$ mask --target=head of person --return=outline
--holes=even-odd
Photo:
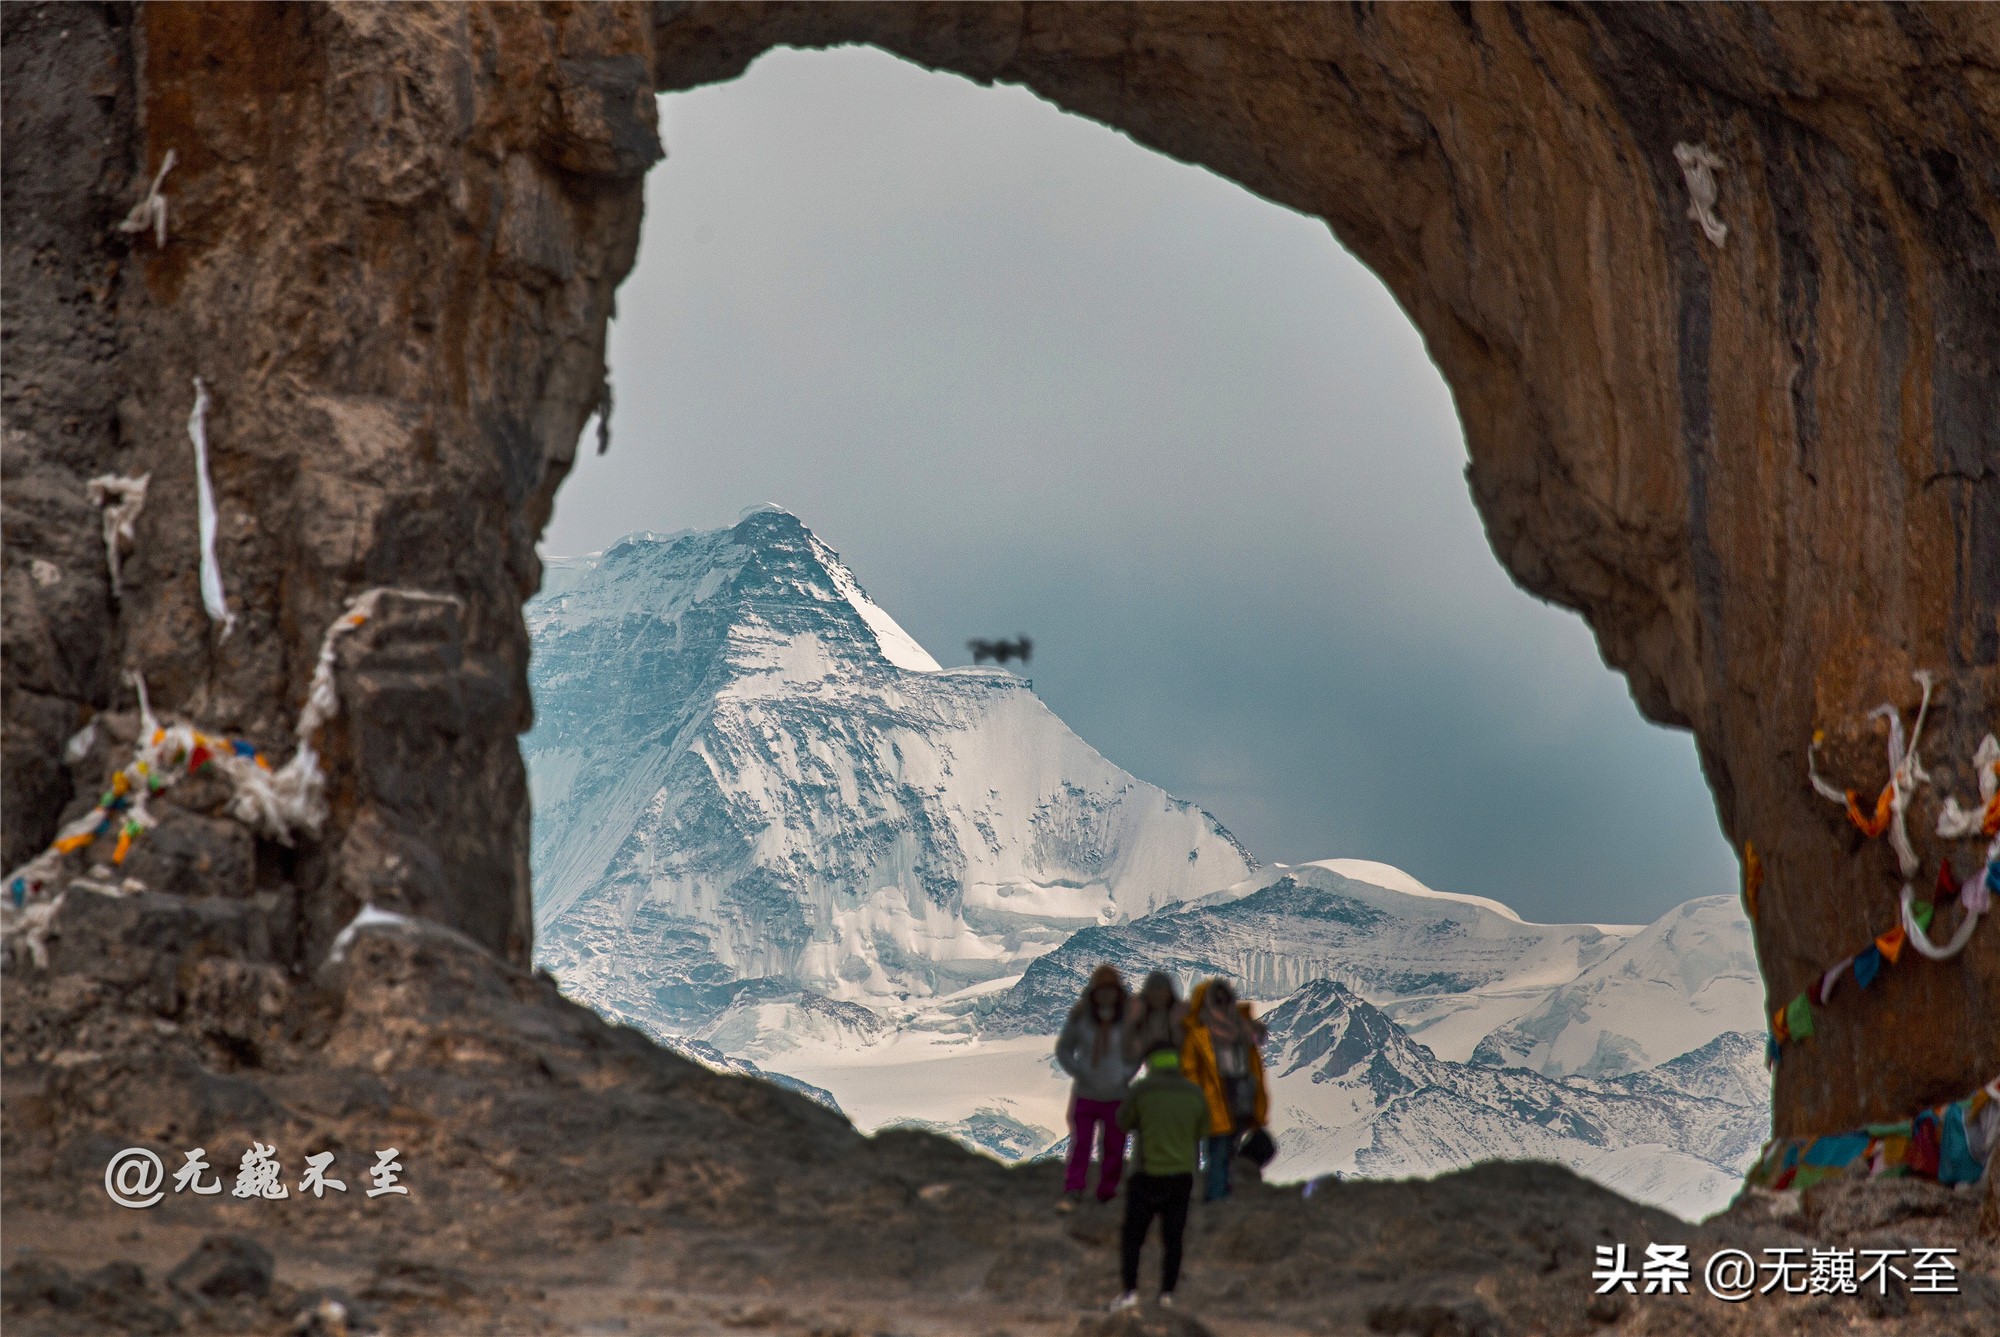
[[[1140,992],[1140,999],[1148,1012],[1170,1012],[1178,1001],[1176,985],[1171,976],[1162,971],[1154,971],[1147,976]]]
[[[1148,1071],[1155,1073],[1179,1073],[1181,1066],[1180,1056],[1177,1049],[1170,1045],[1156,1045],[1146,1054],[1145,1063]]]
[[[1205,1007],[1213,1012],[1226,1014],[1233,1012],[1237,1002],[1237,998],[1234,990],[1227,980],[1219,978],[1210,981],[1205,997]]]
[[[1122,976],[1115,966],[1105,962],[1096,968],[1090,978],[1081,1001],[1085,1010],[1100,1018],[1113,1019],[1121,1014],[1127,997]]]

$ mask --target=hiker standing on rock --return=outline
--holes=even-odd
[[[1127,1013],[1126,1040],[1128,1056],[1137,1063],[1159,1047],[1168,1047],[1180,1052],[1185,1040],[1185,1007],[1179,998],[1174,979],[1164,971],[1154,971],[1148,975]]]
[[[1068,1120],[1071,1137],[1066,1161],[1064,1193],[1057,1210],[1072,1211],[1083,1200],[1093,1144],[1102,1141],[1096,1199],[1103,1204],[1116,1195],[1123,1169],[1125,1137],[1116,1122],[1121,1102],[1139,1065],[1128,1055],[1125,1039],[1126,1015],[1130,1002],[1120,972],[1107,962],[1096,968],[1083,994],[1071,1010],[1056,1042],[1056,1061],[1073,1078]]]
[[[1171,1307],[1178,1282],[1198,1148],[1210,1127],[1209,1103],[1201,1089],[1182,1075],[1180,1057],[1171,1046],[1159,1046],[1146,1057],[1147,1074],[1131,1087],[1118,1112],[1118,1127],[1138,1132],[1138,1170],[1128,1179],[1121,1242],[1121,1294],[1113,1306],[1114,1311],[1138,1305],[1138,1276],[1143,1245],[1155,1215],[1161,1220],[1163,1256],[1160,1303]]]
[[[1181,1055],[1184,1074],[1206,1095],[1210,1126],[1204,1144],[1204,1201],[1212,1203],[1228,1196],[1231,1190],[1231,1164],[1244,1134],[1264,1126],[1268,1117],[1268,1096],[1260,1047],[1268,1033],[1247,1004],[1239,1001],[1228,981],[1216,978],[1197,986],[1190,996],[1186,1038]]]

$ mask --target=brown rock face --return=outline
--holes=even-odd
[[[1398,294],[1453,389],[1471,448],[1470,482],[1497,554],[1525,588],[1583,613],[1648,717],[1694,730],[1725,832],[1763,856],[1758,942],[1775,1006],[1896,921],[1897,861],[1806,785],[1806,743],[1823,729],[1822,770],[1868,799],[1887,779],[1877,702],[1915,712],[1919,668],[1937,676],[1910,822],[1926,894],[1943,856],[1970,873],[1983,843],[1930,836],[1942,795],[1973,798],[1972,751],[2000,714],[2000,19],[1981,7],[1113,5],[154,6],[134,10],[9,6],[6,14],[5,859],[38,850],[86,786],[58,758],[90,712],[134,705],[120,673],[142,668],[157,705],[285,754],[323,630],[353,593],[382,584],[453,595],[453,606],[399,604],[340,651],[342,710],[324,734],[332,815],[321,841],[216,854],[238,889],[285,905],[292,960],[314,961],[364,898],[434,916],[518,962],[529,950],[526,792],[514,736],[529,720],[520,602],[540,578],[532,546],[602,386],[605,323],[639,235],[642,173],[658,155],[651,93],[732,77],[768,47],[867,41],[928,66],[1015,83],[1327,223]],[[2000,1070],[2000,928],[1982,927],[1959,958],[1894,967],[1865,997],[1840,996],[1777,1070],[1778,1132],[1828,1131],[1962,1093]],[[207,383],[222,575],[238,625],[220,638],[199,600],[189,413],[197,374]],[[104,471],[153,476],[121,597],[111,597],[85,480]],[[168,245],[112,230],[170,149]],[[1692,219],[1680,143],[1714,153],[1719,245]],[[175,870],[212,856],[177,847]]]

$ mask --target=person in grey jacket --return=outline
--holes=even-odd
[[[1084,1196],[1093,1144],[1102,1141],[1096,1196],[1099,1202],[1108,1202],[1116,1195],[1122,1174],[1126,1136],[1117,1123],[1118,1108],[1138,1067],[1126,1044],[1126,1014],[1131,1003],[1119,971],[1107,962],[1095,969],[1081,998],[1071,1010],[1056,1042],[1056,1060],[1073,1081],[1068,1118],[1070,1139],[1065,1171],[1064,1195],[1057,1210],[1072,1211]]]
[[[1173,977],[1160,970],[1149,974],[1128,1008],[1126,1025],[1128,1056],[1136,1063],[1160,1048],[1165,1047],[1179,1052],[1185,1041],[1186,1006],[1179,998]]]

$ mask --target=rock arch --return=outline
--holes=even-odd
[[[533,545],[602,387],[605,327],[639,237],[642,175],[658,155],[653,93],[732,77],[770,46],[869,42],[924,65],[1014,83],[1327,222],[1403,302],[1453,390],[1471,450],[1470,482],[1497,555],[1524,587],[1582,613],[1649,718],[1694,730],[1725,833],[1763,856],[1758,945],[1772,999],[1781,1004],[1894,919],[1896,861],[1805,785],[1806,741],[1823,729],[1825,769],[1870,795],[1887,776],[1874,704],[1917,705],[1916,668],[1937,674],[1924,756],[1934,779],[1911,810],[1927,883],[1944,851],[1967,873],[1981,846],[1927,838],[1941,793],[1972,794],[1971,751],[2000,715],[2000,96],[2000,27],[1977,7],[1204,5],[551,5],[7,7],[5,847],[9,866],[44,842],[86,776],[60,761],[64,740],[94,711],[132,708],[119,671],[142,666],[160,704],[283,750],[325,625],[363,587],[409,585],[455,595],[450,613],[395,603],[340,650],[344,710],[324,737],[333,814],[322,842],[258,849],[240,885],[290,899],[294,959],[315,960],[363,898],[407,906],[524,960],[528,949],[527,795],[514,736],[529,719],[520,603],[540,578]],[[2000,1069],[2000,928],[1949,963],[1894,970],[1777,1069],[1777,1130],[1827,1131],[1959,1094]],[[194,487],[185,432],[195,374],[209,385],[223,567],[241,625],[220,640],[203,614],[193,562]],[[86,479],[108,470],[154,477],[121,597],[111,595]],[[114,229],[170,149],[168,244]],[[1691,217],[1680,143],[1716,155],[1718,243]]]

